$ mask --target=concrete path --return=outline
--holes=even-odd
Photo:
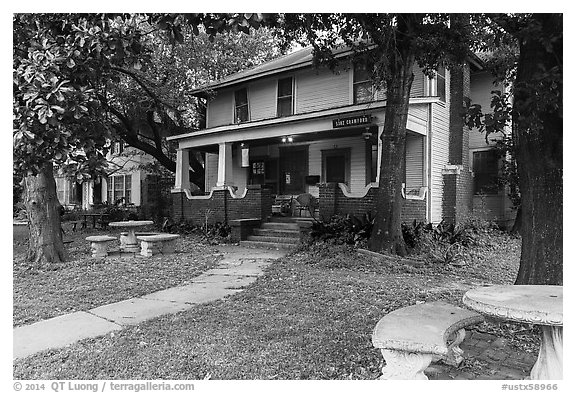
[[[192,280],[190,284],[172,288],[88,310],[68,314],[13,329],[13,359],[22,358],[47,349],[64,347],[86,338],[100,336],[116,330],[167,314],[180,312],[191,308],[198,304],[210,302],[241,291],[246,286],[255,281],[272,260],[277,259],[285,255],[287,251],[248,248],[239,246],[220,246],[219,250],[225,256],[218,266],[205,272]]]

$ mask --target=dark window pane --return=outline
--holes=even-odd
[[[278,97],[292,96],[292,78],[290,77],[288,78],[280,79],[278,82]]]
[[[353,81],[356,82],[362,82],[370,80],[370,74],[367,67],[365,62],[360,62],[362,63],[356,63],[354,66],[354,70]]]
[[[236,123],[248,121],[248,107],[247,105],[243,105],[245,106],[236,107],[236,116],[235,121]]]
[[[474,183],[474,194],[497,194],[499,189],[498,180],[498,157],[495,150],[487,150],[489,151],[473,152],[473,159]]]
[[[249,120],[248,102],[247,95],[247,89],[243,88],[235,91],[235,123],[244,122]]]
[[[288,116],[293,114],[292,109],[292,97],[289,97],[285,98],[279,98],[278,101],[278,111],[277,116],[279,117]]]
[[[238,106],[244,105],[248,103],[247,96],[247,90],[245,88],[235,91],[235,105]]]

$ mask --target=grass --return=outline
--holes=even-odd
[[[88,230],[74,232],[68,227],[63,240],[70,242],[65,244],[69,257],[69,262],[40,268],[29,266],[24,259],[27,243],[27,230],[25,226],[14,226],[13,307],[13,326],[19,326],[76,311],[85,310],[183,284],[216,265],[221,256],[215,248],[208,246],[193,234],[177,239],[176,253],[169,258],[158,256],[147,258],[138,256],[130,257],[97,259],[90,257],[90,245],[84,237],[98,233],[107,233],[117,237],[122,230],[108,230],[104,231]]]
[[[198,306],[191,310],[159,318],[94,339],[88,339],[63,349],[45,351],[14,363],[14,379],[340,379],[376,379],[383,364],[381,354],[371,345],[371,332],[378,320],[387,312],[420,301],[444,300],[457,305],[466,289],[486,283],[513,283],[519,259],[519,240],[503,235],[486,235],[483,244],[467,255],[467,262],[463,267],[435,264],[421,264],[399,259],[377,263],[345,247],[324,244],[301,250],[274,262],[261,277],[242,292],[225,299]],[[498,334],[524,351],[537,353],[538,338],[529,327],[512,324],[483,324],[480,329]]]

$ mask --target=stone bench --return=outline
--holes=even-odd
[[[105,257],[108,255],[107,248],[107,242],[117,240],[115,237],[104,235],[98,236],[90,236],[86,237],[86,240],[91,242],[92,257]]]
[[[148,257],[155,255],[159,253],[165,254],[169,254],[174,253],[175,245],[175,240],[180,237],[180,235],[174,234],[156,234],[158,235],[153,235],[137,236],[137,239],[141,241],[141,255]]]
[[[441,360],[449,365],[456,366],[463,360],[462,351],[459,347],[465,336],[464,328],[481,322],[485,319],[478,313],[443,302],[429,302],[406,307],[394,311],[386,315],[377,323],[372,336],[372,344],[380,350],[387,364],[382,369],[383,374],[379,379],[428,379],[424,372],[431,362]]]
[[[120,245],[120,250],[124,250],[126,245],[128,236],[128,232],[124,231],[122,232],[121,232],[119,237]],[[142,236],[149,236],[160,235],[160,233],[154,232],[135,232],[135,237]]]

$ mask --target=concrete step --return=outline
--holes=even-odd
[[[298,244],[282,243],[276,243],[264,242],[244,240],[240,241],[240,245],[248,247],[263,248],[270,249],[274,249],[291,250],[296,248]]]
[[[285,237],[263,236],[249,236],[248,235],[247,240],[252,241],[263,242],[276,243],[297,244],[300,242],[299,238],[291,237]]]
[[[254,230],[254,234],[258,236],[265,236],[282,237],[299,238],[300,236],[300,232],[296,230],[281,230],[269,229],[255,228]]]
[[[264,229],[285,230],[294,230],[298,231],[299,227],[297,223],[287,223],[273,222],[266,222],[261,225],[261,228]]]

